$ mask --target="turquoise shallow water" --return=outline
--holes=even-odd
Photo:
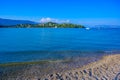
[[[52,28],[29,28],[31,29],[23,28],[20,29],[16,28],[4,28],[0,29],[0,63],[16,62],[33,61],[43,60],[58,59],[62,59],[66,58],[79,56],[82,57],[88,56],[102,55],[107,53],[111,53],[116,52],[114,53],[119,53],[120,49],[120,29],[92,29],[88,30],[84,29],[80,29],[60,28],[56,29]]]

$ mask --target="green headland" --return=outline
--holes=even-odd
[[[85,26],[77,24],[69,23],[60,23],[62,24],[53,22],[48,22],[46,23],[32,24],[26,24],[28,23],[24,24],[19,24],[15,25],[7,26],[0,25],[0,28],[5,28],[3,27],[12,28],[85,28]]]

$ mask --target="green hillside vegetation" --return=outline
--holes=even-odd
[[[60,24],[52,22],[46,22],[48,23],[35,24],[20,24],[9,26],[0,25],[0,28],[85,28],[85,26],[76,24],[68,23],[62,23]]]
[[[86,28],[82,25],[80,25],[69,23],[64,23],[60,24],[52,22],[46,22],[48,23],[35,24],[20,24],[12,26],[12,27],[21,28]]]

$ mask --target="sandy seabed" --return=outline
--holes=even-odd
[[[71,68],[63,67],[65,68],[62,70],[64,71],[58,71],[57,73],[57,70],[61,70],[58,68],[60,68],[58,64],[56,64],[56,66],[50,65],[54,68],[50,69],[49,70],[45,64],[44,69],[46,66],[46,71],[48,71],[48,74],[44,75],[40,73],[45,73],[41,70],[40,70],[39,66],[34,65],[30,68],[26,68],[25,66],[25,68],[20,70],[19,68],[18,71],[14,71],[14,69],[10,69],[9,74],[5,74],[5,71],[4,71],[0,73],[0,80],[120,80],[120,54],[113,54],[115,55],[110,55],[104,56],[99,60],[96,61],[85,65],[81,67]],[[59,67],[56,67],[57,65]],[[64,69],[68,69],[66,70],[64,70]],[[55,71],[53,70],[56,69]]]

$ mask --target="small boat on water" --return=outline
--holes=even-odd
[[[89,30],[91,29],[87,27],[87,28],[84,29]]]

